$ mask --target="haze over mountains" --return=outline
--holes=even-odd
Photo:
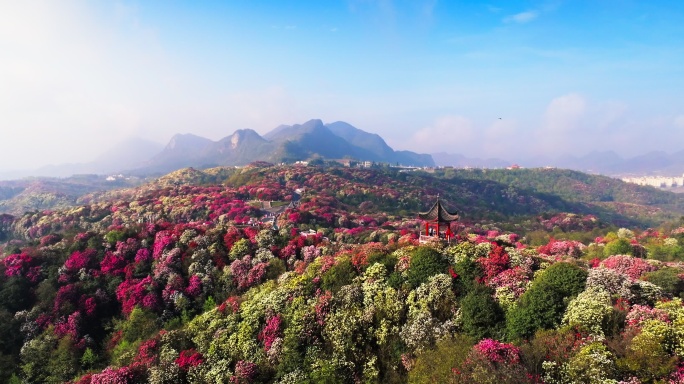
[[[325,124],[321,120],[313,119],[302,124],[281,125],[262,136],[252,129],[240,129],[228,136],[216,141],[189,133],[174,135],[166,146],[147,140],[131,138],[104,152],[91,162],[74,164],[48,165],[32,171],[0,172],[0,179],[14,179],[29,176],[67,177],[76,174],[109,174],[122,172],[141,176],[167,173],[180,168],[188,167],[205,168],[215,166],[245,165],[255,161],[279,162],[292,163],[300,160],[323,159],[350,159],[420,167],[444,166],[484,168],[503,168],[516,163],[523,167],[556,167],[612,176],[629,175],[681,175],[684,171],[684,150],[670,154],[661,150],[630,158],[624,158],[612,151],[595,151],[583,156],[561,154],[557,157],[539,157],[526,159],[474,158],[455,153],[421,154],[409,151],[395,151],[379,135],[367,132],[341,121]]]
[[[379,135],[366,132],[344,122],[325,124],[320,120],[313,119],[301,124],[279,126],[263,136],[250,129],[239,129],[232,134],[216,141],[189,133],[174,135],[165,147],[153,142],[140,139],[129,139],[106,152],[90,163],[52,165],[28,172],[14,172],[0,173],[0,179],[6,179],[33,176],[67,177],[74,174],[102,174],[124,172],[138,175],[159,174],[186,167],[204,168],[214,166],[245,165],[255,161],[265,161],[275,163],[315,159],[349,159],[415,166],[435,166],[434,162],[430,154],[420,154],[409,151],[394,151]]]
[[[227,165],[243,165],[256,161],[265,161],[274,163],[289,162],[319,158],[326,159],[351,159],[417,166],[435,166],[431,155],[423,155],[407,151],[393,151],[380,136],[363,131],[343,122],[324,124],[321,120],[315,119],[301,124],[279,126],[262,137],[256,132],[250,129],[237,130],[231,135],[215,141],[190,134],[175,135],[164,149],[134,171],[138,173],[161,173],[188,166],[204,168],[212,166]]]

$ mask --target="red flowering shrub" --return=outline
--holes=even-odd
[[[187,350],[183,350],[175,361],[176,364],[183,370],[187,371],[189,368],[197,366],[203,363],[204,361],[202,354],[193,349],[189,349]]]
[[[226,248],[226,249],[230,250],[237,241],[245,237],[239,229],[235,227],[231,227],[228,231],[223,238],[224,244]]]
[[[230,310],[232,314],[233,313],[237,313],[239,310],[240,304],[239,297],[237,296],[231,296],[218,306],[219,313],[220,312],[225,314],[227,310]]]
[[[231,378],[231,382],[242,383],[251,383],[257,374],[257,365],[249,361],[239,360],[235,366],[235,379]]]
[[[76,285],[72,284],[61,286],[58,290],[54,300],[53,307],[54,313],[59,313],[63,307],[73,308],[73,303],[76,303],[80,294]]]
[[[53,245],[60,241],[62,238],[60,235],[56,234],[49,234],[45,236],[43,236],[40,240],[40,246],[46,246]]]
[[[493,278],[509,267],[509,257],[504,248],[492,242],[492,249],[487,257],[480,258],[477,260],[480,264],[484,272],[484,281],[489,282]]]
[[[136,305],[142,305],[142,307],[152,310],[159,310],[160,302],[156,292],[157,284],[150,276],[143,279],[125,280],[117,287],[116,294],[117,298],[122,306],[122,310],[125,314],[129,314]]]
[[[202,293],[202,286],[201,279],[196,275],[194,275],[190,277],[188,286],[185,290],[186,295],[190,297],[195,297]]]
[[[22,253],[9,255],[2,260],[5,267],[5,277],[11,277],[15,276],[20,277],[25,277],[32,282],[37,282],[40,276],[41,266],[32,266],[36,263],[34,259],[23,251]]]
[[[148,366],[152,365],[156,362],[158,350],[160,346],[157,339],[150,339],[141,343],[138,349],[138,353],[134,359],[134,362]]]
[[[111,252],[107,252],[104,257],[100,264],[100,271],[106,275],[124,275],[124,269],[127,264],[123,257],[115,254]]]
[[[97,251],[92,249],[87,249],[83,251],[74,251],[66,261],[64,265],[68,272],[74,273],[78,271],[83,268],[90,266],[95,260],[95,256],[97,255]]]
[[[269,351],[274,340],[278,337],[280,337],[280,329],[282,321],[280,315],[276,315],[271,317],[267,320],[265,325],[261,331],[258,336],[259,341],[263,342],[265,351]]]

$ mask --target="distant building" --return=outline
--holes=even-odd
[[[680,177],[654,176],[628,177],[625,177],[620,180],[629,183],[645,186],[650,186],[658,188],[679,188],[684,187],[684,174]]]
[[[353,167],[357,166],[358,162],[356,160],[350,159],[335,159],[334,161],[346,167]]]

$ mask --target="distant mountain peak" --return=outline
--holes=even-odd
[[[177,134],[172,137],[166,147],[166,149],[173,150],[178,149],[195,148],[212,143],[211,140],[203,137],[188,133],[184,134]]]
[[[320,119],[311,119],[301,124],[280,125],[262,137],[252,129],[240,129],[216,142],[191,134],[176,134],[164,149],[142,167],[140,171],[168,172],[179,168],[190,167],[204,168],[221,165],[244,165],[256,161],[265,161],[275,163],[321,158],[330,159],[353,158],[359,160],[422,166],[434,166],[434,161],[430,155],[422,155],[407,151],[393,151],[379,135],[366,132],[343,122],[337,122],[327,125]]]

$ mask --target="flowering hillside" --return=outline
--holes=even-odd
[[[539,383],[604,382],[623,383],[680,382],[684,377],[684,228],[671,225],[660,230],[618,229],[601,225],[597,217],[572,213],[543,214],[528,226],[548,236],[527,237],[525,225],[518,234],[495,229],[490,219],[452,225],[458,241],[417,244],[421,224],[414,214],[439,195],[467,213],[471,195],[465,195],[465,188],[426,176],[398,175],[368,170],[337,169],[327,174],[307,167],[253,167],[231,172],[186,170],[139,188],[89,195],[80,207],[0,217],[0,380],[14,382],[134,383],[268,383],[447,382],[460,383],[507,382]],[[553,211],[554,204],[542,200],[519,203],[540,206]],[[581,235],[599,234],[584,243],[570,238]],[[485,217],[485,206],[472,208]]]

